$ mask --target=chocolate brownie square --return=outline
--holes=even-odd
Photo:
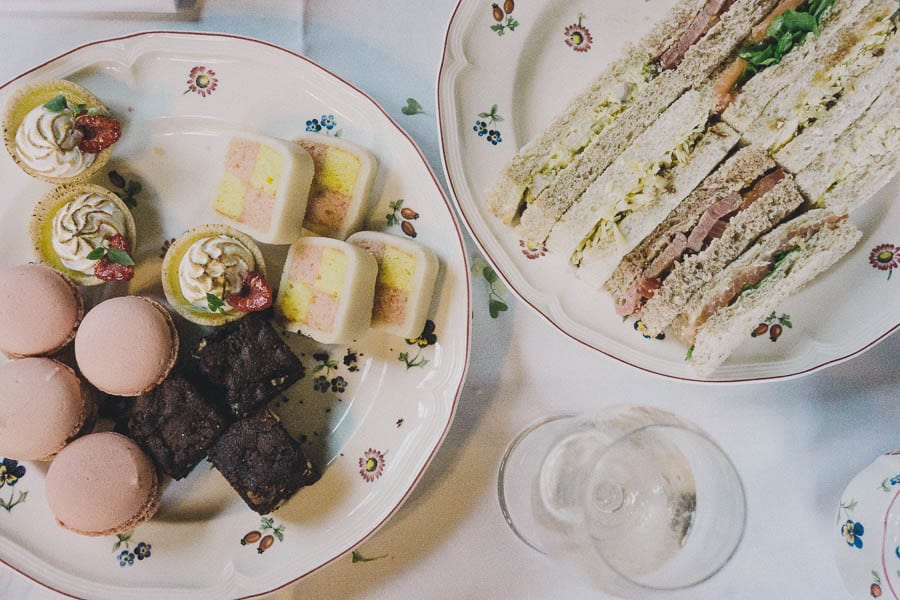
[[[228,429],[209,450],[209,459],[244,500],[252,510],[264,515],[276,509],[293,495],[297,490],[318,480],[320,475],[305,456],[299,444],[287,433],[278,420],[266,409],[231,425]]]
[[[227,424],[225,418],[213,404],[207,400],[185,376],[174,372],[156,388],[135,398],[125,423],[127,434],[146,450],[162,471],[176,479],[184,478],[205,456],[208,449],[225,430]]]
[[[304,376],[304,368],[301,362],[274,330],[264,315],[259,313],[249,315],[224,327],[202,340],[193,354],[194,367],[213,387],[223,399],[228,409],[235,417],[240,418],[262,407],[282,391]]]

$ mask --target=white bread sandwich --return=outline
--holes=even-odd
[[[702,84],[719,64],[728,58],[755,23],[777,4],[777,0],[692,0],[679,3],[647,37],[625,51],[624,56],[598,77],[587,91],[574,99],[543,133],[520,149],[487,194],[487,203],[491,211],[507,223],[513,223],[521,213],[520,234],[526,239],[543,241],[558,218],[625,148],[689,87]]]
[[[795,76],[790,85],[777,93],[742,134],[746,140],[772,152],[775,160],[791,172],[797,173],[808,165],[824,147],[834,142],[870,105],[887,86],[893,85],[900,66],[900,36],[896,35],[899,20],[897,0],[874,0],[862,9],[853,25],[842,29],[837,37],[837,47],[830,52],[816,52],[806,60],[807,68]],[[729,120],[728,109],[724,119]]]
[[[692,300],[688,309],[677,317],[672,326],[672,331],[689,346],[686,360],[699,375],[706,376],[722,363],[738,345],[745,341],[757,324],[778,307],[787,297],[796,292],[850,251],[861,237],[861,232],[844,217],[822,209],[814,209],[784,223],[764,236],[753,246],[725,269]]]
[[[900,172],[900,74],[896,74],[892,84],[888,86],[859,119],[838,137],[834,145],[825,147],[816,159],[796,176],[797,185],[812,203],[838,213],[848,213],[867,200]]]
[[[738,134],[722,123],[709,126],[706,94],[692,90],[685,93],[630,145],[563,216],[551,231],[547,244],[549,250],[568,258],[573,265],[579,266],[579,276],[593,287],[600,288],[622,258],[659,224],[728,153],[738,140]]]
[[[765,153],[750,145],[738,150],[712,174],[618,265],[605,287],[613,297],[617,313],[623,316],[639,315],[649,334],[655,336],[668,326],[679,313],[685,310],[694,294],[719,276],[720,272],[759,238],[797,210],[804,201],[792,178]]]
[[[767,18],[755,26],[734,57],[714,74],[716,97],[715,110],[734,128],[740,132],[747,131],[773,98],[796,81],[804,78],[824,57],[834,55],[848,44],[848,33],[856,26],[860,13],[873,0],[783,0]]]

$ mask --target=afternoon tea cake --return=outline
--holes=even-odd
[[[312,158],[302,147],[275,139],[248,133],[239,133],[230,138],[225,154],[224,169],[213,204],[215,211],[230,223],[251,235],[260,242],[275,244],[288,244],[300,236],[314,169]]]
[[[33,83],[22,88],[7,104],[3,120],[3,135],[6,148],[13,160],[23,171],[36,178],[53,183],[73,183],[86,181],[108,162],[112,146],[121,136],[121,126],[118,120],[111,117],[108,110],[98,98],[82,86],[68,80],[47,80]]]
[[[296,140],[309,153],[314,162],[315,170],[304,222],[305,228],[319,235],[343,240],[358,229],[365,213],[369,193],[376,171],[375,157],[367,150],[357,145],[337,137],[317,134],[308,134]]]
[[[134,399],[126,424],[127,434],[145,450],[164,473],[177,480],[185,477],[205,456],[208,449],[225,429],[227,422],[220,412],[187,377],[180,373],[173,373],[160,385]]]
[[[79,370],[90,383],[105,393],[116,396],[135,396],[148,391],[163,381],[174,365],[178,354],[179,337],[171,316],[163,305],[149,298],[140,296],[120,296],[105,300],[88,311],[77,331],[74,344],[75,356]]]
[[[84,303],[80,291],[70,279],[45,265],[23,264],[0,270],[0,352],[12,358],[53,354],[67,345],[75,336],[76,329],[84,314]]]
[[[195,324],[216,326],[242,318],[247,312],[267,308],[271,302],[271,290],[265,280],[266,268],[262,253],[251,237],[229,226],[213,224],[194,227],[175,240],[167,250],[162,266],[162,284],[167,301],[178,314]],[[245,305],[252,290],[255,298],[267,301],[249,306]]]
[[[416,242],[381,232],[363,231],[354,234],[348,238],[348,242],[364,249],[376,259],[378,269],[371,323],[372,328],[383,330],[405,338],[415,337],[422,331],[431,303],[434,286],[438,271],[438,260],[432,251]]]
[[[46,500],[59,525],[78,534],[90,536],[107,536],[128,531],[151,518],[159,507],[161,496],[159,478],[151,460],[134,441],[123,435],[113,432],[91,433],[79,438],[64,448],[51,462],[45,481]]]
[[[0,404],[2,411],[0,422],[0,455],[17,460],[48,460],[80,433],[92,427],[96,416],[96,405],[93,392],[76,374],[74,370],[66,365],[53,359],[41,357],[30,357],[5,363],[0,368]]]
[[[30,225],[30,234],[35,254],[41,262],[61,272],[78,284],[87,286],[98,285],[106,281],[129,279],[133,274],[133,261],[130,254],[136,243],[136,227],[131,211],[115,193],[101,186],[90,184],[76,184],[57,187],[40,199],[33,210]]]
[[[259,313],[231,323],[201,340],[191,355],[191,368],[211,386],[210,397],[222,398],[228,411],[235,417],[241,417],[263,406],[302,377],[304,373],[304,366],[268,322],[266,313]]]
[[[375,259],[363,249],[343,241],[320,237],[305,237],[297,240],[290,248],[284,268],[276,302],[276,313],[280,322],[288,331],[299,332],[323,343],[347,343],[360,337],[366,332],[370,324],[378,266]]]
[[[252,510],[264,515],[274,511],[301,488],[317,481],[320,475],[297,442],[287,433],[275,416],[264,410],[249,417],[236,422],[218,440],[209,451],[209,459]]]

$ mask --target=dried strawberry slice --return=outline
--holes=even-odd
[[[111,261],[107,256],[103,256],[94,267],[94,275],[99,279],[106,281],[127,281],[132,279],[134,275],[134,266],[118,264]]]
[[[114,262],[110,259],[107,253],[97,263],[94,268],[94,275],[99,279],[106,281],[127,281],[132,279],[134,275],[134,266],[121,264]],[[130,253],[130,243],[122,234],[117,234],[108,241],[108,247]]]
[[[121,126],[119,121],[111,117],[100,115],[84,115],[76,117],[74,126],[81,132],[83,137],[78,147],[82,152],[95,154],[114,144],[121,137]]]
[[[273,298],[273,292],[263,275],[256,271],[252,271],[247,273],[242,282],[242,286],[240,292],[231,294],[226,297],[226,302],[236,310],[242,312],[250,312],[261,311],[271,306]]]
[[[124,251],[130,255],[130,244],[127,238],[126,238],[121,234],[117,233],[109,240],[108,245],[109,248],[113,248]]]

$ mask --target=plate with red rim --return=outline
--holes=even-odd
[[[587,87],[597,74],[616,57],[626,43],[640,38],[675,2],[671,0],[636,2],[620,0],[599,4],[583,1],[544,0],[539,2],[484,3],[471,0],[459,0],[448,25],[437,83],[438,122],[443,164],[454,200],[469,232],[512,292],[560,331],[581,344],[642,371],[681,380],[711,382],[763,381],[802,375],[848,359],[868,349],[900,327],[900,296],[896,277],[889,277],[900,261],[900,178],[896,178],[850,217],[863,232],[863,238],[849,255],[782,305],[758,327],[767,331],[754,337],[748,330],[747,339],[710,378],[699,378],[685,362],[686,347],[671,336],[660,339],[645,338],[636,319],[616,316],[611,297],[580,282],[565,259],[522,241],[513,229],[492,215],[485,204],[486,192],[519,147],[543,130],[572,97]]]
[[[23,85],[44,79],[68,78],[94,91],[124,124],[110,163],[92,181],[117,191],[109,171],[141,184],[134,213],[138,234],[136,277],[128,284],[107,284],[87,291],[88,305],[115,294],[136,293],[163,299],[159,274],[167,242],[192,226],[215,220],[210,209],[220,168],[210,157],[230,132],[244,130],[289,140],[304,132],[341,136],[370,150],[378,160],[378,173],[371,192],[366,228],[414,238],[435,252],[441,264],[427,324],[420,337],[408,339],[372,332],[350,345],[325,346],[291,333],[284,336],[306,367],[306,376],[269,405],[324,471],[320,482],[303,489],[270,516],[253,513],[215,470],[202,461],[184,481],[165,481],[161,507],[156,517],[127,535],[94,538],[78,536],[56,525],[42,494],[47,463],[2,461],[0,479],[0,561],[49,588],[77,597],[164,598],[248,597],[270,592],[303,577],[351,550],[389,519],[411,492],[450,428],[467,369],[470,338],[470,280],[461,231],[427,161],[409,136],[370,97],[308,59],[265,42],[229,35],[174,32],[147,32],[85,44],[0,86],[0,106]],[[33,205],[53,186],[26,176],[5,153],[0,159],[4,193],[0,206],[4,231],[0,244],[4,266],[32,261],[27,225]],[[261,245],[275,283],[286,254],[286,246]],[[183,340],[203,333],[186,326]]]

